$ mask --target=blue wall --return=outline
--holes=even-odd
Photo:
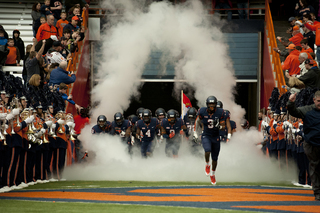
[[[237,79],[257,79],[258,63],[258,33],[225,33],[226,38],[226,42],[229,46],[229,56],[231,57],[235,71],[235,75]],[[171,65],[167,65],[166,74],[164,75],[159,75],[161,67],[159,61],[161,57],[162,52],[153,52],[150,57],[150,61],[146,65],[142,78],[149,79],[172,79],[174,76],[174,67]]]

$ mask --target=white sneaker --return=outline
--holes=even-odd
[[[66,181],[66,179],[64,178],[62,178],[58,181]]]
[[[31,185],[35,185],[37,183],[33,181],[26,183],[30,186]]]
[[[6,192],[8,192],[12,190],[10,187],[6,186],[4,187],[3,188],[2,186],[1,191]]]
[[[43,183],[48,183],[50,181],[48,180],[42,180]]]
[[[297,182],[298,183],[293,183],[293,185],[298,186],[304,186],[304,185]]]
[[[24,188],[29,186],[30,185],[23,183],[25,182],[20,182],[22,183],[17,186],[20,187]]]
[[[39,179],[35,182],[39,183],[43,183],[44,182],[40,179]]]
[[[59,180],[57,179],[52,178],[48,180],[51,182],[55,182]]]
[[[18,189],[22,189],[24,187],[15,186],[17,185],[12,185],[10,188],[13,190]]]
[[[307,184],[303,185],[304,188],[312,188],[312,186]]]

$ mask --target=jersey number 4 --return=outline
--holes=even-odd
[[[151,134],[150,129],[144,134],[148,137],[151,137]]]

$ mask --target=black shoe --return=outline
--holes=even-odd
[[[320,201],[320,194],[316,194],[315,196],[315,200],[318,201]]]

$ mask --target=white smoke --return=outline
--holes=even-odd
[[[138,95],[137,90],[141,84],[140,79],[145,65],[149,59],[150,53],[154,50],[163,52],[164,56],[162,60],[174,64],[177,79],[185,78],[195,90],[195,97],[201,105],[209,95],[215,95],[232,112],[232,120],[238,121],[244,116],[245,110],[234,103],[233,96],[235,81],[231,58],[228,55],[228,47],[224,42],[224,34],[220,31],[221,26],[211,24],[220,22],[216,20],[211,20],[199,1],[188,1],[187,3],[175,6],[166,1],[152,3],[147,10],[143,8],[145,1],[113,0],[105,0],[105,5],[112,10],[125,12],[117,22],[109,22],[108,29],[103,37],[102,56],[99,60],[99,84],[92,90],[92,99],[100,103],[93,112],[92,125],[85,127],[82,132],[81,139],[86,149],[90,150],[89,155],[90,162],[66,168],[65,176],[70,179],[99,180],[131,180],[168,181],[208,181],[208,177],[204,176],[204,157],[197,157],[190,153],[188,141],[182,143],[178,159],[167,158],[164,153],[164,143],[155,149],[153,158],[142,159],[139,150],[135,150],[133,158],[128,155],[125,145],[116,137],[105,135],[91,135],[90,128],[95,124],[97,115],[104,114],[110,119],[115,112],[124,110],[129,106],[131,95]],[[257,131],[251,130],[247,132],[239,132],[234,135],[230,143],[221,145],[221,150],[216,174],[219,181],[224,181],[238,182],[278,180],[282,175],[278,168],[262,155],[255,145],[262,140],[262,136]],[[204,150],[200,149],[201,156]],[[181,85],[175,88],[180,89]]]

